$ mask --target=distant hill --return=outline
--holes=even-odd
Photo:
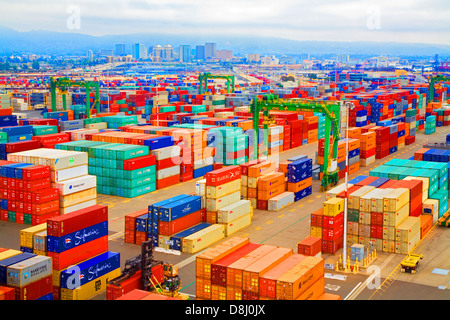
[[[144,43],[147,47],[158,44],[163,45],[170,44],[174,46],[185,44],[193,46],[207,42],[217,42],[217,49],[232,49],[234,54],[242,54],[256,53],[272,55],[279,54],[296,54],[309,53],[314,55],[327,54],[389,55],[400,56],[433,56],[438,53],[441,57],[450,56],[450,46],[433,44],[389,42],[346,42],[314,41],[300,41],[271,37],[219,35],[212,36],[143,33],[137,34],[96,36],[78,33],[37,30],[26,32],[21,32],[5,27],[0,27],[0,55],[21,54],[29,53],[55,55],[85,55],[90,48],[94,53],[102,49],[114,49],[115,43],[122,43],[126,44],[128,52],[131,53],[131,45],[137,42]]]

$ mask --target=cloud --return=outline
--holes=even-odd
[[[19,30],[44,29],[58,31],[67,31],[67,20],[71,17],[66,8],[76,5],[80,10],[80,29],[70,31],[95,35],[132,33],[150,31],[173,33],[200,33],[243,34],[280,37],[298,40],[335,40],[350,41],[373,40],[428,42],[450,44],[450,7],[447,0],[422,1],[418,0],[322,0],[318,1],[302,0],[229,0],[225,1],[209,0],[76,0],[17,0],[13,2],[0,0],[0,11],[3,11],[1,24]]]

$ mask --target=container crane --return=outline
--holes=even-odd
[[[279,99],[277,95],[270,94],[260,97],[256,96],[253,100],[251,106],[251,111],[253,114],[253,127],[258,138],[259,136],[259,123],[260,113],[262,110],[264,118],[263,125],[265,134],[264,139],[265,146],[268,146],[268,126],[275,123],[275,119],[269,113],[270,110],[285,111],[296,111],[319,112],[325,114],[325,141],[324,168],[321,186],[321,191],[324,192],[330,187],[335,186],[339,180],[337,164],[337,160],[338,142],[340,138],[339,123],[340,125],[340,103],[335,103],[327,101],[314,101],[303,99],[293,99],[287,100],[283,99]],[[259,155],[258,144],[256,142],[255,147],[256,154]],[[330,160],[330,142],[333,148]]]
[[[435,88],[435,84],[438,82],[445,81],[450,81],[450,76],[440,75],[433,75],[435,76],[430,76],[429,81],[429,86],[428,103],[433,101],[434,99]]]
[[[202,94],[206,92],[207,90],[207,83],[208,79],[225,79],[227,82],[227,93],[231,93],[234,92],[235,86],[235,76],[233,75],[214,74],[208,73],[203,73],[198,76],[199,82],[199,93]]]

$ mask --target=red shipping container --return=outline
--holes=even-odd
[[[321,252],[321,245],[322,239],[318,237],[308,236],[306,238],[301,241],[297,244],[298,254],[302,254],[308,256],[314,256]]]
[[[180,174],[172,176],[159,180],[156,181],[157,186],[157,189],[161,189],[178,183],[180,182]]]
[[[181,174],[180,177],[180,181],[182,182],[189,181],[193,179],[193,172],[186,172],[188,173]]]
[[[57,210],[59,210],[59,199],[55,200],[54,200],[40,204],[32,204],[31,206],[31,210],[32,211],[28,212],[26,210],[24,206],[24,212],[28,213],[32,213],[36,215],[42,215],[53,212]]]
[[[156,169],[158,170],[162,170],[171,167],[176,166],[181,164],[181,160],[180,156],[174,156],[176,157],[172,157],[165,159],[156,161]]]
[[[262,210],[268,210],[268,200],[257,200],[257,209]]]
[[[6,145],[6,153],[13,153],[31,150],[41,148],[41,142],[39,141],[33,140],[29,140],[27,141],[16,142],[8,143]]]
[[[148,236],[147,232],[141,231],[135,231],[135,244],[141,245],[144,242],[148,240]]]
[[[343,230],[344,226],[342,225],[334,228],[326,228],[322,227],[322,239],[328,241],[333,241],[337,239],[343,235]]]
[[[15,288],[15,300],[35,300],[45,295],[49,294],[53,292],[52,275],[43,278],[39,280],[33,282],[23,287]]]
[[[58,200],[58,204],[59,202],[59,189],[53,188],[48,189],[40,190],[36,192],[30,193],[32,197],[31,202],[34,204],[42,204],[49,201]]]
[[[108,251],[108,237],[107,235],[85,243],[81,245],[65,251],[58,253],[47,251],[47,256],[51,257],[53,261],[53,270],[63,270],[71,265],[75,264],[92,257]]]
[[[164,235],[168,236],[182,231],[202,222],[203,217],[201,210],[197,211],[177,219],[167,222],[163,221],[159,221],[159,227],[158,232],[160,235]]]
[[[0,301],[5,300],[15,300],[15,290],[13,287],[1,286],[0,287]]]
[[[24,180],[18,180],[19,187],[21,190],[31,192],[49,188],[51,188],[51,184],[50,177],[46,177],[48,178],[44,178],[33,180],[28,180],[30,181]]]
[[[123,169],[126,170],[133,170],[140,169],[146,167],[151,166],[156,164],[156,156],[152,155],[146,155],[148,156],[144,156],[136,158],[125,160],[123,162]]]
[[[108,220],[108,206],[102,205],[95,205],[87,208],[81,209],[52,219],[48,221],[47,230],[47,234],[51,236],[61,237],[62,236],[76,231]]]
[[[228,166],[223,168],[209,172],[206,175],[206,185],[209,186],[218,186],[229,182],[241,178],[241,172],[240,166]]]
[[[227,284],[227,267],[233,263],[261,246],[263,244],[252,243],[250,242],[232,253],[217,261],[211,264],[211,284],[226,286]]]
[[[356,183],[355,186],[366,186],[378,179],[378,177],[376,177],[370,176],[361,181]]]
[[[377,225],[371,225],[370,228],[370,236],[371,238],[382,239],[383,237],[383,226]]]
[[[148,213],[148,209],[144,209],[131,213],[125,215],[125,229],[132,230],[134,230],[135,229],[136,217],[138,217]]]
[[[333,241],[322,241],[322,252],[325,253],[329,253],[333,254],[334,253],[341,248],[342,248],[343,242],[343,240],[342,235],[341,237]]]
[[[372,225],[383,226],[383,213],[377,212],[371,212],[370,219],[371,217],[370,224]]]
[[[239,165],[241,169],[241,175],[246,176],[248,175],[248,167],[252,166],[253,165],[258,164],[264,161],[260,159],[256,159],[258,160],[253,160],[246,163],[242,164]]]
[[[38,215],[32,214],[31,219],[32,217],[32,226],[44,223],[48,221],[48,219],[51,219],[59,216],[59,210],[54,212],[53,212],[42,215]]]
[[[142,289],[141,276],[141,270],[139,270],[129,278],[119,283],[108,283],[106,289],[106,300],[115,300],[120,297],[129,292],[136,289]],[[110,279],[113,280],[115,279]]]
[[[242,293],[242,299],[245,300],[259,300],[259,294],[257,293],[252,292],[243,290]]]

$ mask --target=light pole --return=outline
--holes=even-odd
[[[348,178],[349,156],[348,158],[349,150],[348,136],[349,122],[349,111],[354,109],[355,107],[353,103],[349,102],[345,102],[344,105],[346,108],[347,113],[346,118],[347,123],[346,124],[346,164],[345,181],[345,185],[344,212],[344,219],[343,242],[343,258],[345,262],[347,259],[347,234],[348,200]]]

